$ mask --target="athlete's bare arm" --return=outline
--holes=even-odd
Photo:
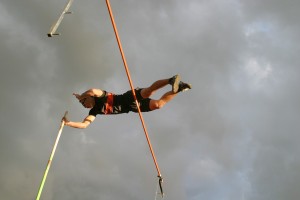
[[[65,123],[65,125],[75,128],[84,129],[88,127],[95,119],[95,116],[91,115],[89,115],[81,122],[76,122],[70,121],[65,117],[63,117],[62,121],[66,122]]]

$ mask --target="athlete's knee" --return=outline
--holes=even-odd
[[[152,100],[150,103],[150,109],[153,110],[160,109],[164,106],[166,102],[165,102],[162,100]]]
[[[140,93],[143,99],[144,98],[148,98],[152,95],[152,91],[148,88],[143,88]]]

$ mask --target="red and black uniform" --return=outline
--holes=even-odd
[[[89,115],[91,115],[95,116],[98,114],[118,114],[132,112],[138,112],[138,110],[131,90],[130,90],[125,93],[120,95],[115,94],[104,91],[103,95],[100,97],[94,97],[95,101],[95,106],[89,111]],[[149,98],[143,98],[141,95],[141,90],[143,89],[137,88],[135,89],[136,97],[140,105],[140,108],[141,112],[148,112],[150,111],[149,104],[151,99]]]

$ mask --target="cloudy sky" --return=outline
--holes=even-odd
[[[168,78],[179,72],[183,80],[192,84],[194,89],[179,95],[162,110],[143,114],[164,180],[165,199],[180,200],[298,200],[300,195],[300,144],[300,105],[299,79],[300,73],[300,30],[299,15],[300,0],[186,0],[110,0],[133,81],[135,86],[146,87],[157,79]],[[88,113],[72,95],[73,91],[80,93],[90,88],[99,88],[118,93],[128,90],[129,86],[106,6],[104,0],[75,1],[71,7],[72,15],[66,15],[59,29],[60,37],[47,38],[47,33],[62,11],[67,1],[55,0],[0,0],[0,58],[1,62],[0,85],[1,90],[0,107],[1,114],[0,127],[0,189],[1,199],[10,200],[35,198],[64,113],[68,109],[70,120],[81,121]],[[85,130],[64,128],[42,195],[42,200],[121,200],[154,199],[157,186],[157,173],[137,114],[130,113],[116,116],[98,116],[93,124]],[[171,87],[169,86],[153,96],[157,99]]]

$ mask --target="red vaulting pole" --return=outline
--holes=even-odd
[[[137,105],[139,105],[137,100],[133,84],[131,79],[129,70],[127,64],[126,60],[122,47],[121,42],[119,37],[118,32],[114,19],[112,11],[109,0],[106,0],[106,2],[110,16],[110,17],[113,27],[117,41],[122,58],[125,69],[129,82],[131,88],[136,104]],[[159,181],[160,188],[162,196],[163,196],[162,183],[163,179],[162,178],[158,164],[151,144],[143,117],[140,109],[139,106],[137,106],[140,119],[143,127],[146,138],[148,143],[153,160],[157,170]]]

